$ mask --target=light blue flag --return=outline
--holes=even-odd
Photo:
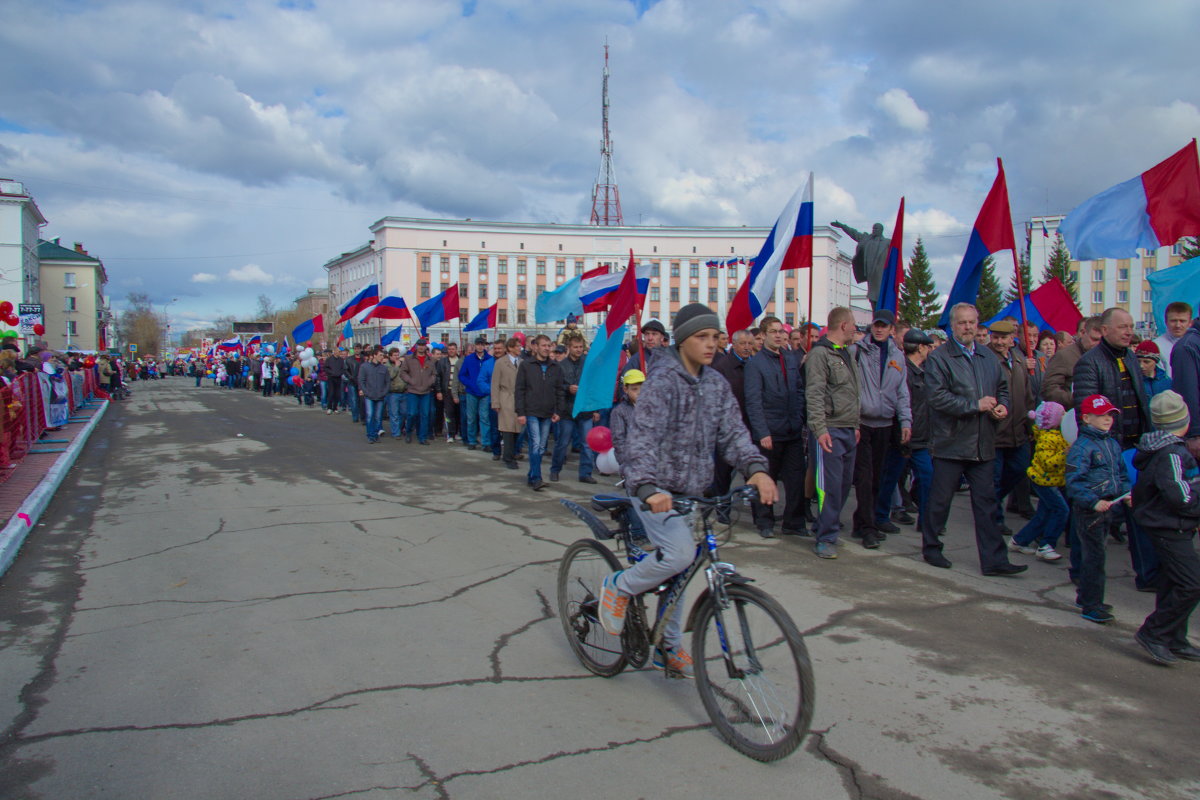
[[[1170,268],[1151,273],[1145,277],[1151,288],[1151,297],[1155,325],[1160,330],[1164,329],[1166,308],[1170,303],[1180,301],[1188,303],[1193,309],[1200,307],[1200,258],[1194,258]]]
[[[579,316],[583,314],[583,306],[579,296],[579,292],[582,279],[578,275],[556,290],[543,292],[537,296],[535,307],[535,323],[544,324],[566,319],[571,315]]]
[[[628,327],[623,325],[606,338],[606,326],[600,325],[587,356],[580,379],[572,413],[576,416],[585,412],[608,409],[612,407],[616,386],[622,346]]]

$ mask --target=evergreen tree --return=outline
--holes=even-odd
[[[1031,269],[1028,253],[1022,252],[1019,258],[1019,265],[1023,290],[1026,295],[1034,289],[1032,282]],[[1018,300],[1018,293],[1016,277],[1015,274],[1010,280],[1009,288],[1004,297],[1004,303],[1008,304]]]
[[[1057,277],[1067,289],[1077,306],[1079,301],[1078,292],[1078,281],[1072,277],[1071,259],[1063,239],[1060,234],[1056,239],[1047,265],[1043,272],[1041,283],[1045,283]]]
[[[1180,240],[1181,254],[1184,261],[1200,257],[1200,237],[1186,237]]]
[[[1005,305],[1003,292],[996,275],[994,259],[989,255],[984,259],[982,276],[975,304],[978,310],[980,323],[987,321],[997,314]]]
[[[935,327],[940,317],[941,308],[928,257],[921,238],[917,239],[900,292],[898,306],[898,317],[916,327],[923,329]]]

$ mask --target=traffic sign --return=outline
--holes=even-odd
[[[129,349],[131,353],[136,353],[138,348],[137,349],[137,344],[133,343],[129,344]]]

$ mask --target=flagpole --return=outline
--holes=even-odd
[[[1025,302],[1025,292],[1015,243],[1011,250],[1016,280],[1021,327],[1020,336],[1023,343],[1026,355],[1026,363],[1029,375],[1034,375],[1035,367],[1033,356],[1033,345],[1027,331],[1027,318]],[[997,158],[999,172],[1003,173],[1002,159]],[[1007,192],[1004,201],[1008,202]]]
[[[815,263],[809,266],[808,297],[808,314],[806,322],[810,324],[813,320],[812,316],[813,306],[813,293],[814,281],[813,274],[815,270]]]

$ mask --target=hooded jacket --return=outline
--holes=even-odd
[[[1027,469],[1027,475],[1034,484],[1044,487],[1061,487],[1065,485],[1066,456],[1069,447],[1059,429],[1045,430],[1035,427],[1033,433],[1035,444],[1030,466]]]
[[[713,481],[714,451],[746,477],[767,470],[767,461],[752,443],[727,380],[710,367],[702,367],[697,376],[691,375],[684,366],[675,347],[664,347],[640,392],[628,438],[629,462],[624,465],[627,491],[643,500],[661,491],[677,494],[701,495]]]
[[[824,335],[813,346],[804,361],[806,388],[806,405],[808,416],[808,426],[816,437],[824,435],[832,428],[844,428],[857,429],[860,424],[860,394],[858,373],[854,366],[850,348],[834,344]]]
[[[1190,425],[1185,438],[1200,437],[1200,319],[1196,319],[1171,350],[1171,372],[1173,379],[1173,390],[1182,396],[1190,412]]]
[[[857,367],[860,390],[860,413],[862,426],[876,428],[887,427],[898,422],[901,428],[912,428],[912,415],[904,356],[889,336],[881,346],[869,335],[850,347]],[[881,347],[887,347],[887,356],[881,360]]]
[[[969,355],[956,340],[952,339],[931,353],[924,365],[931,413],[931,448],[933,456],[948,459],[974,461],[991,461],[995,456],[995,439],[997,423],[989,413],[979,411],[979,399],[989,395],[1011,410],[1007,381],[1001,369],[999,359],[991,349],[985,346],[976,346],[973,355]]]
[[[1112,500],[1130,491],[1130,481],[1118,442],[1110,433],[1101,431],[1088,425],[1081,425],[1076,440],[1068,451],[1066,462],[1066,494],[1074,505],[1090,509],[1100,500]]]
[[[1157,431],[1141,435],[1132,463],[1138,471],[1138,478],[1133,490],[1133,517],[1141,526],[1167,538],[1188,538],[1200,525],[1200,470],[1180,437],[1165,431]]]
[[[492,356],[485,352],[482,357],[472,352],[463,356],[458,373],[458,380],[463,389],[468,393],[477,397],[487,397],[490,393],[491,366],[490,366],[485,383],[479,380],[484,366],[493,361]],[[481,391],[481,388],[486,388],[486,391]]]
[[[745,362],[744,377],[745,415],[749,420],[752,437],[756,443],[769,436],[782,441],[802,439],[805,428],[806,408],[804,375],[799,354],[786,349],[775,352],[766,347]]]

